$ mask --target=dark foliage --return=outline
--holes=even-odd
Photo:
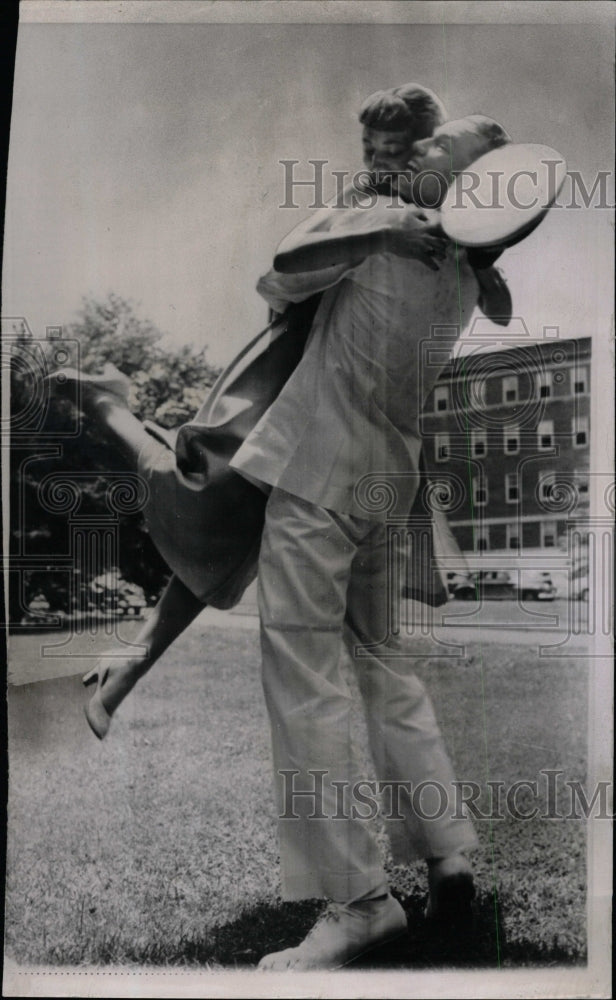
[[[62,338],[36,341],[22,324],[9,331],[11,366],[11,498],[10,545],[13,568],[10,575],[10,621],[19,622],[32,599],[42,593],[52,610],[72,611],[79,602],[79,594],[98,573],[117,564],[124,579],[142,587],[149,600],[155,600],[170,572],[148,537],[138,503],[124,503],[124,512],[109,512],[109,489],[117,489],[123,475],[128,493],[135,488],[128,466],[99,428],[82,414],[71,399],[51,398],[42,377],[65,365],[87,372],[99,372],[108,361],[131,378],[130,409],[139,417],[152,419],[166,428],[177,427],[193,416],[219,372],[207,362],[204,350],[164,345],[162,333],[149,321],[140,319],[131,303],[111,293],[105,301],[85,300],[76,321],[64,330]],[[74,528],[85,526],[78,540]]]

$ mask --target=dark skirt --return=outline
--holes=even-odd
[[[148,496],[144,512],[149,532],[157,548],[171,569],[194,595],[205,604],[220,608],[230,608],[240,600],[246,588],[255,579],[267,495],[230,468],[197,487],[178,469],[175,452],[153,437],[140,454],[139,472],[147,484]]]
[[[254,484],[230,468],[229,462],[250,431],[274,401],[301,358],[320,296],[315,296],[303,303],[290,307],[284,316],[257,336],[221,375],[196,417],[176,433],[148,425],[151,437],[140,454],[138,468],[148,492],[144,513],[150,536],[170,568],[196,597],[211,606],[227,609],[237,604],[248,585],[255,579],[269,487]],[[455,542],[447,528],[444,516],[430,509],[428,475],[420,468],[421,481],[409,517],[409,596],[435,607],[447,601],[447,593],[437,561],[439,555],[460,555]]]
[[[195,418],[173,433],[145,423],[151,437],[139,456],[138,470],[148,488],[144,515],[152,540],[175,575],[205,604],[227,609],[237,603],[256,573],[268,488],[260,488],[229,468],[229,462],[255,424],[274,401],[301,358],[320,296],[291,307],[250,342],[218,379]]]

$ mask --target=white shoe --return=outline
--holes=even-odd
[[[372,949],[398,938],[407,932],[407,917],[402,907],[389,893],[385,898],[359,901],[347,904],[331,903],[299,946],[264,956],[259,963],[258,971],[290,971],[337,970]]]

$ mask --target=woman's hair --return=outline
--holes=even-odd
[[[404,131],[412,142],[418,141],[431,135],[435,129],[446,120],[446,111],[441,101],[432,91],[417,84],[411,83],[399,87],[378,91],[366,99],[360,108],[359,120],[362,125],[379,130],[392,131]]]
[[[476,128],[477,132],[485,141],[488,150],[496,149],[512,142],[511,138],[502,126],[494,120],[488,117],[481,115],[469,115],[465,120],[473,123]]]

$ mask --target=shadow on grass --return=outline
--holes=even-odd
[[[431,924],[423,916],[425,898],[418,895],[399,899],[407,914],[409,932],[403,938],[374,950],[348,967],[358,970],[401,969],[486,968],[536,966],[578,965],[585,963],[585,955],[574,956],[556,945],[550,947],[530,941],[518,941],[509,946],[506,940],[501,913],[492,896],[479,897],[473,905],[472,916],[462,922]],[[321,901],[310,900],[299,903],[262,903],[247,910],[236,920],[212,930],[207,940],[190,942],[180,958],[187,963],[239,969],[253,968],[263,955],[299,944],[313,925],[324,905]]]

